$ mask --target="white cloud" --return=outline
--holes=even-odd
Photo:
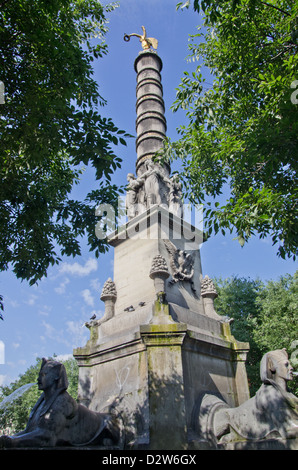
[[[73,358],[73,355],[69,353],[67,354],[57,354],[59,355],[55,356],[55,360],[58,361],[67,361],[69,359]]]
[[[82,265],[76,262],[71,264],[72,263],[62,263],[60,267],[60,273],[67,273],[81,277],[89,275],[92,271],[96,271],[97,269],[97,262],[95,259],[91,258],[86,261],[85,265]]]
[[[38,313],[40,316],[47,316],[45,317],[49,316],[49,312],[44,309],[45,310],[39,310]]]
[[[44,328],[44,334],[39,336],[41,341],[45,341],[49,339],[56,342],[57,343],[64,344],[68,346],[69,346],[69,343],[64,329],[59,329],[59,330],[50,324],[43,320],[42,324]]]
[[[70,321],[66,322],[67,328],[67,330],[70,335],[70,339],[72,346],[73,347],[77,347],[81,345],[84,345],[88,339],[88,331],[86,327],[82,328],[82,322],[81,320],[79,321]]]
[[[85,290],[81,291],[81,294],[84,299],[84,300],[86,303],[88,305],[92,307],[94,306],[94,298],[91,294],[91,293],[89,289],[83,289]]]
[[[64,294],[66,289],[67,284],[69,284],[70,280],[67,278],[65,278],[65,280],[61,282],[59,286],[54,289],[57,294]]]
[[[49,316],[50,313],[52,309],[52,306],[50,305],[43,305],[43,306],[38,312],[38,314],[42,316],[47,316],[45,317]]]
[[[39,297],[37,296],[33,294],[32,294],[28,300],[24,302],[27,303],[25,304],[31,305],[31,306],[35,304],[36,300]]]
[[[102,285],[98,278],[94,279],[93,278],[90,282],[90,284],[92,288],[93,289],[98,292],[100,292],[102,289]]]
[[[47,322],[43,321],[42,324],[44,326],[45,330],[45,336],[52,339],[55,338],[55,328]]]

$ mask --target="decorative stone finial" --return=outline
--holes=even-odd
[[[153,259],[149,276],[152,280],[156,277],[161,276],[165,278],[169,277],[169,273],[166,261],[164,257],[162,255],[158,254]]]
[[[153,38],[148,38],[146,32],[146,30],[144,26],[142,26],[143,33],[142,35],[134,33],[130,34],[129,35],[125,33],[124,35],[124,39],[126,42],[130,41],[130,37],[133,36],[135,36],[139,38],[142,45],[143,50],[151,49],[149,48],[152,47],[155,49],[157,49],[158,45],[158,43],[157,39]]]
[[[117,297],[116,285],[115,284],[110,277],[105,283],[103,287],[103,289],[100,298],[105,304],[105,313],[102,319],[96,321],[96,325],[98,326],[114,317],[115,311],[115,305]]]
[[[211,278],[208,278],[210,277],[206,275],[203,279],[201,283],[201,293],[202,297],[209,295],[214,297],[214,298],[218,296],[215,286]]]
[[[166,262],[166,261],[162,255],[158,254],[153,258],[150,273],[149,272],[149,277],[154,280],[154,284],[155,290],[156,293],[158,298],[160,298],[160,294],[163,293],[165,299],[165,281],[170,275]]]
[[[217,314],[214,307],[214,299],[219,296],[218,295],[217,290],[216,292],[215,286],[212,280],[209,276],[206,275],[201,282],[201,295],[203,299],[204,305],[205,314],[210,317],[220,321],[223,321],[223,317]]]
[[[114,298],[115,299],[117,298],[117,294],[116,287],[115,283],[113,282],[111,278],[109,278],[105,283],[100,297],[103,301]]]

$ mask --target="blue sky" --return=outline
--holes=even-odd
[[[4,321],[0,321],[0,384],[7,384],[14,380],[30,366],[35,363],[35,358],[55,354],[64,357],[71,354],[74,347],[83,346],[89,338],[89,332],[83,325],[94,312],[99,318],[103,313],[103,304],[100,298],[101,288],[108,277],[113,277],[113,250],[97,259],[83,242],[82,256],[75,258],[64,258],[61,265],[49,268],[47,277],[36,286],[29,287],[27,283],[18,281],[11,272],[0,273],[0,290],[5,302]],[[186,122],[184,113],[173,114],[170,107],[175,99],[176,89],[185,70],[194,71],[195,64],[187,61],[188,35],[196,33],[196,26],[200,24],[200,18],[192,9],[176,12],[176,0],[122,0],[118,9],[109,15],[109,30],[107,37],[110,54],[94,63],[95,77],[99,84],[101,94],[109,103],[101,110],[104,115],[111,117],[117,126],[135,136],[135,92],[136,76],[133,65],[141,46],[137,38],[132,38],[128,43],[123,40],[124,33],[141,33],[141,25],[146,27],[148,36],[157,38],[159,42],[158,52],[163,62],[162,78],[169,138],[177,138],[176,128]],[[275,279],[287,273],[294,274],[298,266],[292,261],[285,261],[278,258],[270,240],[261,240],[254,238],[243,248],[230,236],[217,235],[202,246],[201,251],[203,275],[225,278],[234,275],[242,277],[260,278],[264,280]],[[126,147],[117,147],[117,153],[123,160],[122,168],[114,175],[114,182],[121,184],[125,183],[127,172],[135,172],[135,142],[132,138]],[[74,196],[81,198],[90,190],[97,188],[93,172],[88,168],[82,179],[81,185],[75,189]],[[211,81],[206,70],[207,87]]]

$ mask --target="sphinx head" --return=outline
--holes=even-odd
[[[67,374],[65,368],[63,364],[53,360],[47,360],[43,357],[38,379],[38,386],[39,390],[45,391],[50,389],[59,390],[66,390],[68,386]]]
[[[289,361],[287,352],[285,348],[267,352],[263,357],[261,361],[260,368],[260,374],[262,382],[265,383],[278,384],[284,388],[286,387],[286,383],[293,378],[292,373],[293,369]]]

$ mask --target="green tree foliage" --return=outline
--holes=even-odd
[[[247,357],[247,371],[251,395],[254,395],[261,384],[259,370],[260,360],[265,353],[271,350],[286,348],[293,366],[297,368],[298,362],[296,358],[298,349],[297,335],[298,311],[298,271],[294,276],[288,275],[280,277],[278,281],[269,281],[265,283],[258,280],[234,277],[223,280],[219,279],[214,280],[219,294],[215,302],[216,311],[220,314],[227,315],[234,320],[231,326],[231,332],[238,341],[250,342],[250,350]],[[294,380],[290,387],[292,391],[297,393],[297,388]]]
[[[279,348],[281,345],[289,351],[291,350],[291,344],[298,339],[297,327],[298,321],[298,272],[293,276],[287,275],[282,277],[276,282],[270,281],[267,283],[266,288],[261,290],[257,298],[257,305],[260,310],[260,314],[250,320],[251,326],[253,330],[253,337],[262,352],[266,352],[267,350]]]
[[[0,104],[0,133],[1,137],[0,160],[0,271],[7,270],[11,265],[16,276],[33,284],[46,275],[49,266],[59,262],[61,255],[74,256],[80,254],[80,236],[87,236],[90,247],[97,255],[106,249],[106,242],[96,239],[94,231],[96,220],[94,210],[96,205],[102,203],[116,204],[119,189],[111,183],[111,175],[120,165],[121,160],[114,154],[113,146],[119,143],[125,144],[126,133],[115,126],[111,119],[102,116],[98,111],[99,107],[105,104],[93,76],[92,62],[108,52],[104,38],[107,28],[106,14],[114,9],[113,5],[103,6],[99,1],[87,0],[4,0],[0,1],[0,80],[5,84],[5,104]],[[98,181],[96,189],[88,193],[84,201],[70,200],[70,193],[86,166],[94,168],[94,181]]]
[[[39,391],[37,385],[34,385],[21,396],[0,410],[0,435],[7,433],[15,433],[25,429],[29,416],[30,412],[42,393]],[[0,386],[0,403],[7,396],[24,385],[37,382],[39,372],[42,360],[41,358],[37,358],[35,365],[29,367],[25,373],[23,374],[15,381],[8,386]],[[71,358],[65,361],[62,361],[66,369],[69,384],[67,392],[75,399],[77,399],[78,383],[78,367],[75,359]],[[55,361],[55,356],[53,358]]]
[[[203,26],[196,35],[191,36],[190,48],[190,58],[199,64],[193,74],[185,73],[177,92],[177,98],[173,106],[173,110],[185,109],[190,124],[179,129],[180,139],[172,143],[168,140],[165,153],[167,158],[182,158],[183,170],[181,174],[187,196],[194,202],[204,203],[204,217],[207,234],[230,231],[235,232],[241,245],[248,241],[251,236],[257,234],[262,238],[270,236],[281,258],[295,258],[297,251],[297,215],[298,109],[297,98],[298,78],[298,5],[296,0],[221,0],[195,0],[193,8],[203,14]],[[213,79],[213,86],[205,84],[205,70],[209,70]],[[190,6],[190,1],[178,3],[179,8]],[[226,201],[219,195],[228,190]]]
[[[231,331],[233,335],[238,341],[249,342],[250,348],[247,358],[246,367],[250,388],[252,395],[258,388],[260,384],[259,364],[262,356],[259,346],[256,343],[253,335],[252,320],[258,318],[261,308],[257,301],[258,296],[264,287],[263,283],[259,280],[240,278],[235,276],[223,280],[220,278],[215,280],[216,287],[219,294],[215,301],[215,308],[218,314],[226,315],[233,319],[231,326]]]

